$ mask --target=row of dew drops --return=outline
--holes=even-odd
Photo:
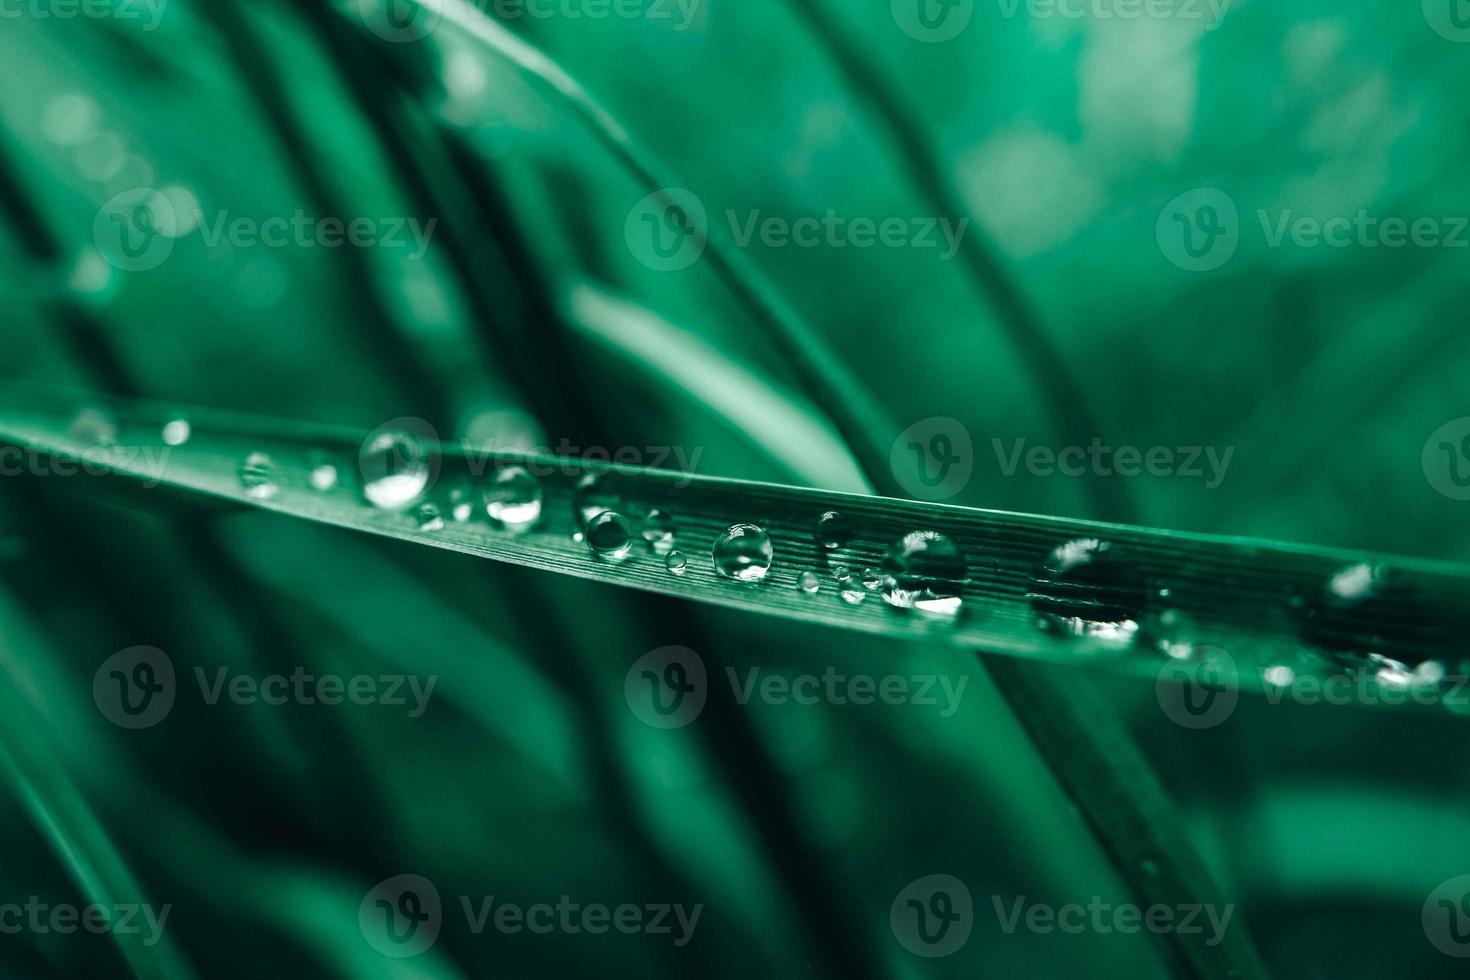
[[[1140,625],[1152,595],[1167,601],[1170,589],[1149,590],[1138,572],[1117,559],[1108,542],[1081,537],[1056,547],[1048,556],[1027,595],[1041,628],[1053,633],[1126,646],[1147,635],[1149,644],[1174,659],[1188,659],[1197,653],[1187,617],[1170,607],[1153,617],[1146,631]],[[1350,650],[1356,667],[1387,687],[1436,684],[1447,676],[1443,662],[1397,652],[1417,639],[1358,629],[1363,622],[1383,618],[1385,603],[1397,610],[1404,597],[1390,571],[1362,562],[1339,568],[1314,600],[1294,596],[1290,606],[1304,613],[1312,645],[1340,653]],[[938,619],[954,619],[962,612],[967,574],[966,557],[950,537],[933,530],[917,530],[905,534],[886,551],[879,570],[834,565],[829,573],[841,601],[855,606],[876,592],[889,606],[916,611]],[[636,533],[605,473],[586,473],[576,483],[572,509],[580,530],[573,534],[597,559],[616,562],[628,559],[639,536],[673,575],[684,576],[690,564],[686,555],[675,548],[677,529],[673,515],[662,509],[649,510]],[[447,525],[438,505],[419,501],[431,481],[430,456],[421,442],[410,434],[386,432],[372,436],[362,449],[363,495],[376,509],[410,510],[421,530],[432,533]],[[448,491],[448,512],[453,522],[466,523],[480,507],[491,520],[514,534],[528,531],[542,519],[543,492],[540,480],[522,465],[498,467],[481,493],[461,484]],[[736,523],[718,534],[710,551],[714,570],[723,579],[752,585],[764,582],[776,556],[768,533],[756,523]],[[266,453],[252,452],[239,465],[239,480],[247,496],[264,500],[279,491],[275,463]],[[813,539],[823,555],[835,555],[848,545],[854,531],[847,515],[828,509],[813,521]],[[105,415],[89,409],[73,428],[98,445],[114,441],[115,427]],[[313,458],[308,479],[315,490],[326,492],[338,485],[338,470],[323,454]],[[165,444],[182,446],[192,435],[188,420],[172,419],[161,430]],[[822,591],[823,577],[810,568],[797,574],[795,588],[808,596]],[[1280,664],[1265,672],[1268,683],[1288,683],[1294,668]]]
[[[882,571],[835,566],[830,573],[840,599],[851,606],[860,603],[871,593],[880,593],[888,604],[942,618],[954,618],[961,612],[966,574],[965,558],[951,539],[935,531],[915,531],[905,535],[885,554]],[[621,510],[621,497],[604,473],[582,474],[575,487],[573,509],[578,530],[572,536],[600,560],[618,562],[629,558],[639,536],[673,575],[685,575],[690,559],[674,546],[678,527],[667,510],[652,509],[640,520],[638,532]],[[418,502],[431,482],[430,456],[419,440],[408,434],[387,432],[369,438],[360,457],[364,498],[375,507],[387,510],[411,509],[421,531],[439,531],[448,526],[442,509],[432,502]],[[478,507],[498,525],[513,533],[527,532],[542,519],[543,491],[540,480],[522,465],[504,465],[491,474],[488,486],[478,495],[463,484],[448,492],[449,518],[460,523],[470,520]],[[765,580],[776,556],[767,530],[754,523],[736,523],[718,534],[711,549],[712,566],[719,578],[755,585]],[[256,451],[242,460],[238,476],[246,495],[256,499],[272,498],[279,489],[272,458]],[[846,546],[853,532],[848,517],[836,511],[823,512],[812,526],[816,543],[828,554]],[[323,459],[313,461],[309,479],[314,489],[327,492],[338,484],[337,468]],[[808,569],[797,576],[796,589],[808,595],[822,591],[822,577]]]

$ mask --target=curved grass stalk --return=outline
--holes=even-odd
[[[1297,609],[1303,598],[1323,595],[1345,570],[1371,569],[1405,601],[1368,609],[1342,627],[1341,640],[1392,637],[1414,661],[1444,653],[1438,642],[1470,617],[1470,569],[1466,566],[838,493],[542,455],[491,453],[449,445],[424,446],[437,479],[413,507],[389,511],[366,502],[358,475],[359,435],[343,428],[268,420],[202,409],[120,401],[104,404],[118,434],[104,446],[73,424],[84,402],[52,390],[10,388],[0,392],[0,441],[10,446],[3,459],[60,475],[81,467],[100,476],[117,476],[153,495],[169,489],[192,498],[249,506],[343,528],[686,599],[852,630],[1063,663],[1105,664],[1151,677],[1186,650],[1215,644],[1233,654],[1243,687],[1258,686],[1267,667],[1290,663],[1294,672],[1331,671],[1346,652],[1308,648],[1322,624]],[[916,529],[939,532],[953,539],[969,560],[959,615],[948,618],[890,607],[875,593],[853,606],[838,599],[831,567],[880,568],[889,545]],[[631,518],[658,508],[674,516],[675,547],[688,557],[686,574],[676,575],[638,539],[623,560],[601,559],[574,537],[577,483],[595,474],[610,506]],[[453,521],[449,493],[463,490],[476,502],[496,472],[514,465],[538,474],[544,495],[540,522],[526,533],[511,533],[477,511],[469,520]],[[762,583],[753,585],[722,578],[711,560],[711,543],[724,528],[745,521],[767,529],[776,555]],[[1080,538],[1106,542],[1120,578],[1074,583],[1079,616],[1054,615],[1066,597],[1042,566],[1057,546]],[[818,546],[811,531],[816,517],[833,509],[847,516],[853,528],[849,544],[831,552]],[[1122,601],[1121,587],[1139,603],[1122,627],[1088,629],[1081,612],[1099,603]],[[264,454],[269,493],[242,482],[241,465],[251,454]],[[189,418],[193,433],[184,445],[165,446],[159,432],[172,418]],[[426,501],[437,505],[447,524],[440,530],[423,529],[415,507]],[[313,486],[312,472],[325,465],[335,468],[336,484],[325,491]],[[809,570],[822,576],[815,595],[797,589],[798,577]],[[1165,628],[1168,622],[1189,623],[1187,634]],[[1060,628],[1039,628],[1038,616]]]

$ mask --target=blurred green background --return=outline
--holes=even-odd
[[[522,38],[577,80],[728,234],[728,218],[963,219],[997,279],[935,248],[751,243],[738,249],[859,380],[894,436],[928,419],[954,420],[972,439],[973,476],[948,502],[1470,561],[1464,509],[1431,465],[1433,434],[1466,413],[1465,182],[1470,35],[1464,4],[1202,4],[1034,3],[634,2],[597,17],[595,2],[403,6],[122,1],[67,18],[60,0],[6,6],[0,36],[0,374],[33,381],[371,429],[402,415],[423,419],[445,438],[558,447],[681,447],[708,474],[855,490],[865,482],[792,366],[702,259],[668,272],[633,240],[647,195],[561,97],[500,57],[485,32]],[[0,480],[0,664],[4,671],[0,901],[172,903],[162,942],[25,930],[0,936],[6,976],[779,976],[1168,975],[1148,934],[1005,932],[990,901],[1128,902],[1125,888],[991,684],[953,651],[846,635],[674,602],[273,517],[120,495],[108,480]],[[1225,725],[1192,732],[1163,716],[1152,685],[1097,676],[1186,817],[1189,832],[1274,976],[1452,975],[1464,968],[1427,938],[1420,909],[1440,883],[1470,871],[1464,727],[1448,717],[1244,700]],[[107,656],[140,643],[165,649],[178,670],[438,675],[434,704],[420,719],[380,708],[179,703],[164,725],[128,732],[96,711],[91,677]],[[712,704],[694,726],[662,732],[630,713],[622,689],[629,664],[670,643],[737,670],[972,676],[954,715],[917,705]],[[584,903],[703,903],[695,936],[473,934],[457,896],[554,903],[564,893]],[[1223,480],[1004,472],[993,441],[1063,448],[1083,436],[1115,446],[1234,449]],[[435,223],[425,250],[210,242],[220,221],[297,215]],[[408,872],[433,879],[447,910],[438,943],[420,958],[384,959],[359,929],[358,904],[378,882]],[[911,881],[942,872],[963,880],[974,898],[973,935],[952,956],[915,957],[890,926],[890,903]],[[1275,229],[1357,216],[1435,222],[1439,244],[1325,243]],[[155,194],[170,202],[166,258],[130,272],[109,221]],[[1176,210],[1203,235],[1212,205],[1233,251],[1181,257]],[[998,289],[1021,298],[1048,358],[1026,357],[997,305]]]

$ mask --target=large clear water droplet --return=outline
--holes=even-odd
[[[755,524],[734,524],[718,536],[712,549],[712,557],[716,571],[720,576],[746,582],[759,582],[765,577],[773,561],[774,551],[768,536],[762,528]]]
[[[587,523],[584,529],[584,538],[590,550],[599,557],[608,560],[622,560],[628,556],[634,539],[632,527],[626,518],[615,512],[604,509],[592,517]]]
[[[846,546],[851,536],[851,524],[846,516],[836,511],[826,511],[818,517],[814,526],[814,537],[820,547],[831,550]]]
[[[256,499],[266,499],[274,495],[279,489],[275,476],[275,465],[271,457],[263,453],[256,452],[248,455],[241,463],[238,474],[241,485],[247,496]]]
[[[962,607],[967,568],[964,555],[950,538],[937,531],[911,531],[894,544],[885,555],[882,564],[882,586],[884,601],[898,608],[912,608],[932,615],[943,616],[956,616]]]
[[[682,552],[676,551],[671,551],[666,557],[665,562],[666,568],[672,573],[677,576],[681,576],[685,574],[688,563],[687,558]]]
[[[1061,545],[1050,554],[1034,584],[1029,597],[1044,626],[1067,635],[1121,642],[1129,642],[1139,631],[1139,620],[1147,606],[1147,585],[1138,569],[1120,557],[1110,545],[1095,539],[1077,539]]]
[[[497,471],[484,495],[486,510],[489,517],[505,525],[508,530],[523,531],[534,525],[541,515],[543,502],[543,491],[539,480],[524,467],[512,465]]]
[[[360,457],[364,496],[375,506],[386,509],[397,509],[406,506],[421,495],[427,487],[430,477],[430,463],[429,454],[422,440],[411,434],[399,432],[383,432],[374,436],[364,446]]]

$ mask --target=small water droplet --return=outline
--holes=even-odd
[[[1276,687],[1284,688],[1288,686],[1294,681],[1296,674],[1292,667],[1282,664],[1276,664],[1268,667],[1263,673],[1263,678],[1266,683]]]
[[[605,473],[589,472],[579,478],[574,487],[573,506],[576,527],[582,528],[594,517],[601,512],[619,509],[622,503],[619,485],[615,475]]]
[[[263,453],[256,452],[248,455],[242,462],[239,469],[240,482],[247,496],[256,499],[266,499],[274,495],[279,488],[274,475],[275,464],[269,456]]]
[[[424,503],[417,508],[416,516],[420,530],[428,532],[442,530],[446,525],[438,507],[431,503]]]
[[[861,582],[864,588],[869,591],[877,591],[880,587],[882,583],[882,578],[876,570],[869,568],[863,570],[861,574]]]
[[[190,438],[192,433],[191,424],[185,419],[180,418],[171,420],[163,426],[161,436],[164,443],[169,446],[179,446],[185,444]]]
[[[73,420],[70,427],[70,434],[77,440],[93,446],[102,447],[110,447],[115,445],[117,440],[117,426],[112,417],[100,409],[88,408],[79,412]]]
[[[765,578],[773,560],[774,551],[768,536],[761,527],[751,524],[734,524],[718,536],[711,551],[716,571],[720,576],[746,582],[758,582]]]
[[[684,575],[687,569],[688,562],[686,557],[682,552],[676,551],[670,551],[665,560],[666,568],[675,575],[680,576]]]
[[[467,522],[472,518],[475,507],[475,495],[473,490],[468,486],[461,484],[450,488],[448,495],[449,511],[453,520],[459,523]]]
[[[866,598],[868,593],[864,590],[848,585],[840,590],[840,596],[842,601],[850,605],[856,605],[862,603]]]
[[[649,512],[642,522],[641,529],[643,539],[655,554],[665,554],[672,550],[674,544],[676,527],[672,515],[660,509],[654,509]]]
[[[1135,567],[1121,560],[1110,545],[1095,539],[1077,539],[1061,545],[1051,553],[1034,583],[1029,597],[1044,626],[1070,636],[1086,637],[1122,643],[1130,642],[1139,630],[1139,620],[1147,605],[1147,592],[1142,576]]]
[[[491,487],[485,491],[484,498],[487,513],[490,518],[501,523],[509,530],[517,532],[527,530],[539,520],[542,511],[543,491],[539,480],[524,467],[513,465],[498,470],[492,480]]]
[[[329,463],[320,463],[311,470],[309,478],[311,484],[314,489],[323,492],[331,490],[336,486],[338,479],[338,472],[336,467]]]
[[[800,573],[797,580],[797,589],[803,593],[812,594],[820,590],[820,579],[818,575],[810,570],[805,570]]]
[[[817,543],[823,548],[832,550],[844,547],[851,538],[851,525],[846,516],[836,511],[827,511],[820,515],[815,522],[814,535]]]
[[[916,531],[905,535],[888,550],[883,560],[881,588],[885,602],[897,608],[913,608],[932,615],[955,616],[962,608],[966,566],[964,555],[950,538],[935,531]]]
[[[380,432],[364,445],[360,459],[364,479],[363,492],[368,501],[375,506],[386,509],[397,509],[405,506],[420,496],[428,486],[430,475],[429,453],[422,440],[411,434],[399,432]]]
[[[626,558],[630,552],[633,541],[633,530],[627,519],[620,514],[607,510],[601,510],[587,522],[584,533],[586,543],[592,552],[602,559],[617,561]]]
[[[848,567],[839,565],[833,568],[831,574],[834,581],[840,584],[846,583],[850,581],[852,577],[852,572]]]

